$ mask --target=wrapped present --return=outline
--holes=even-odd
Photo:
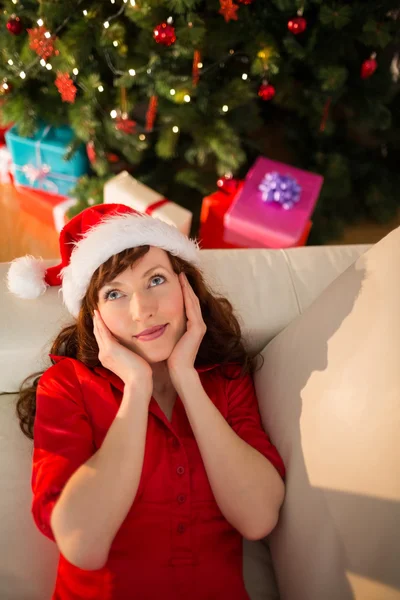
[[[6,132],[5,137],[13,159],[15,182],[20,185],[63,196],[69,196],[71,191],[75,186],[79,177],[87,173],[89,168],[89,164],[85,148],[83,144],[68,161],[64,160],[67,149],[73,138],[73,130],[68,126],[57,127],[41,126],[33,137],[18,136],[16,126],[14,126]]]
[[[5,143],[5,133],[10,129],[12,125],[11,124],[9,125],[4,127],[0,126],[0,145],[6,144]]]
[[[192,222],[192,212],[171,201],[166,199],[161,195],[132,177],[127,171],[123,171],[108,181],[104,186],[104,203],[120,203],[131,207],[138,211],[158,218],[176,227],[185,235],[189,236]]]
[[[224,227],[224,215],[230,207],[237,191],[244,185],[241,181],[237,190],[229,193],[219,190],[203,198],[200,216],[200,224],[198,238],[200,245],[202,249],[220,249],[235,248],[238,246],[223,240]]]
[[[237,194],[231,206],[224,216],[224,241],[246,247],[256,247],[279,248],[299,246],[303,240],[310,223],[323,181],[322,176],[262,157],[259,157],[248,174],[242,188]]]
[[[0,184],[8,184],[13,182],[13,166],[11,154],[9,150],[6,145],[0,145]]]
[[[199,242],[202,249],[252,248],[258,247],[256,242],[246,245],[235,244],[225,241],[224,236],[224,217],[235,199],[236,195],[240,193],[244,185],[244,181],[240,181],[237,189],[229,192],[217,191],[203,199],[200,217]],[[296,245],[297,246],[304,246],[307,242],[308,237],[312,226],[312,220],[307,221],[303,232]]]
[[[22,186],[16,186],[18,193],[17,196],[21,209],[33,216],[48,226],[53,228],[59,233],[68,220],[66,213],[70,207],[76,203],[76,199],[49,193]]]

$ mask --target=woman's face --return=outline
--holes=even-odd
[[[140,355],[150,364],[167,360],[176,344],[186,330],[186,318],[183,295],[180,282],[177,274],[173,270],[166,252],[159,248],[151,246],[148,252],[129,268],[117,275],[115,279],[102,287],[99,291],[98,309],[107,327],[120,343]],[[151,340],[137,337],[140,333],[149,328],[167,324],[165,331],[161,336]]]

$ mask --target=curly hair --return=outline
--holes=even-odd
[[[241,329],[229,300],[211,292],[204,280],[201,271],[186,261],[167,252],[172,267],[176,275],[184,271],[191,286],[199,299],[203,317],[207,330],[199,348],[195,363],[197,367],[217,363],[221,365],[221,373],[226,379],[231,379],[223,370],[223,366],[233,362],[241,365],[240,377],[247,373],[253,374],[256,369],[255,363],[260,354],[253,356],[246,350],[242,337]],[[132,265],[149,251],[150,246],[146,245],[125,250],[112,256],[95,271],[92,277],[75,323],[62,329],[55,339],[50,350],[51,354],[75,358],[90,368],[101,366],[98,356],[99,349],[93,331],[93,310],[97,307],[100,288],[113,279],[120,273]],[[34,439],[34,424],[36,409],[36,390],[43,371],[30,374],[22,383],[18,392],[16,410],[22,432],[30,439]]]

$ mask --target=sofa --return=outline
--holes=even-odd
[[[374,245],[315,246],[278,250],[260,249],[202,250],[204,276],[215,291],[229,297],[241,324],[244,338],[250,352],[263,354],[263,366],[253,375],[263,426],[280,453],[287,469],[285,498],[277,525],[268,537],[257,541],[243,540],[243,577],[251,600],[400,600],[400,234],[400,227]],[[9,265],[3,262],[0,267],[0,392],[8,392],[0,396],[0,600],[50,600],[55,581],[58,553],[56,545],[37,530],[30,512],[32,443],[20,431],[15,411],[16,391],[26,375],[50,367],[48,352],[55,334],[71,320],[55,287],[36,300],[20,300],[9,293],[4,282]],[[59,263],[57,259],[45,261],[49,265]]]

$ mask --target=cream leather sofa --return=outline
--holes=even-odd
[[[308,247],[283,250],[202,250],[205,276],[216,290],[228,296],[240,317],[246,342],[253,351],[263,351],[264,367],[256,373],[255,382],[264,427],[282,455],[287,469],[286,496],[277,527],[266,539],[254,542],[244,540],[244,578],[251,600],[400,600],[400,584],[400,234],[400,227],[375,245]],[[0,600],[49,600],[54,586],[58,554],[57,547],[37,530],[30,513],[31,442],[21,434],[15,413],[15,395],[0,395]],[[63,307],[56,287],[36,301],[19,300],[7,292],[4,280],[9,264],[0,264],[0,391],[13,392],[28,374],[51,365],[47,356],[52,338],[71,319]]]

